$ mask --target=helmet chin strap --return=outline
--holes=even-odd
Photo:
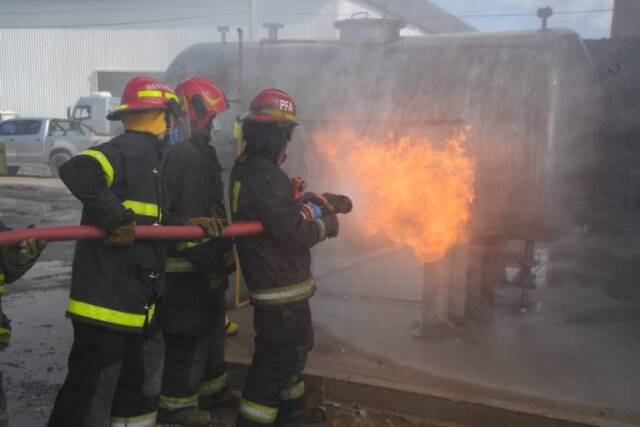
[[[278,154],[276,160],[276,162],[280,167],[287,159],[286,151],[287,147],[287,142],[285,141],[281,149]]]
[[[287,157],[286,153],[283,151],[281,151],[278,155],[276,162],[279,165],[277,166],[281,166],[286,161]]]

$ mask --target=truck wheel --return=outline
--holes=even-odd
[[[59,167],[67,161],[71,159],[71,154],[67,152],[55,152],[51,157],[49,164],[50,170],[52,175],[59,178]]]
[[[7,170],[9,176],[13,176],[17,175],[17,174],[19,170],[19,166],[9,166],[8,165]]]

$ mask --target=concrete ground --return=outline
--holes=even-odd
[[[337,381],[323,400],[338,402],[329,406],[333,416],[329,425],[393,426],[431,425],[423,419],[392,415],[388,411],[429,416],[435,424],[455,418],[419,403],[394,402],[394,390],[480,406],[488,406],[605,426],[640,425],[640,304],[633,287],[625,282],[637,283],[633,261],[640,255],[634,235],[619,236],[595,235],[588,239],[576,234],[552,246],[546,283],[530,293],[531,302],[526,312],[519,311],[519,290],[506,286],[498,287],[495,308],[471,318],[445,340],[433,341],[412,334],[421,316],[419,275],[405,250],[358,258],[328,244],[317,253],[322,262],[314,265],[320,289],[312,301],[317,346],[311,354],[306,372]],[[19,283],[11,287],[2,302],[12,322],[14,338],[11,347],[0,355],[0,368],[4,374],[13,426],[43,426],[57,389],[64,377],[70,342],[70,323],[64,318],[73,243],[51,244],[36,267]],[[0,219],[12,227],[77,224],[80,206],[56,179],[22,177],[10,178],[0,177]],[[230,311],[230,316],[240,323],[240,335],[228,341],[227,360],[247,364],[252,354],[251,308]],[[367,396],[348,386],[352,383],[374,385],[389,391]],[[456,425],[500,425],[478,419],[470,421],[457,418]],[[221,415],[220,425],[229,424],[231,413]],[[373,406],[385,413],[373,412],[365,407]],[[614,268],[617,259],[625,271]],[[407,265],[399,275],[396,267]]]

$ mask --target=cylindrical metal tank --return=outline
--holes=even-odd
[[[296,98],[303,127],[297,138],[304,138],[304,130],[314,126],[330,126],[337,120],[350,123],[354,128],[369,131],[381,128],[401,133],[408,127],[437,127],[460,120],[470,125],[469,151],[476,163],[476,182],[471,224],[472,235],[480,239],[505,238],[533,240],[547,240],[557,235],[558,231],[588,220],[585,203],[588,199],[592,147],[598,137],[600,117],[599,87],[592,64],[579,36],[569,30],[444,35],[402,38],[386,43],[359,42],[267,41],[243,45],[241,74],[237,44],[208,43],[192,46],[177,56],[167,71],[166,78],[172,85],[193,74],[209,77],[221,84],[230,99],[239,101],[233,108],[240,114],[258,89],[271,86],[286,90]],[[304,141],[290,147],[305,147]]]

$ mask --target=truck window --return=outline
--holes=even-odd
[[[7,120],[9,121],[5,121],[0,124],[0,136],[11,136],[16,134],[17,124],[17,122],[12,120]]]
[[[83,134],[78,125],[78,122],[72,121],[68,121],[64,123],[66,124],[67,129],[65,133],[65,136],[76,136],[83,135]]]
[[[85,105],[76,105],[74,108],[73,115],[73,119],[78,120],[90,119],[91,117],[91,106]]]
[[[51,120],[50,123],[49,127],[48,136],[64,136],[65,132],[64,128],[58,120]]]
[[[79,132],[83,135],[93,136],[97,133],[90,127],[92,126],[88,126],[83,123],[74,122],[73,125],[78,127],[78,132]]]
[[[65,120],[53,120],[50,122],[49,133],[50,136],[75,136],[84,135],[84,134],[78,122]]]
[[[16,135],[37,135],[40,131],[42,122],[39,120],[22,120],[18,122],[18,127],[17,125]]]

